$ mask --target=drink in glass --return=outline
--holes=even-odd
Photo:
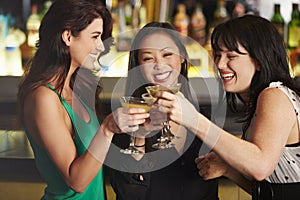
[[[145,109],[146,112],[149,112],[150,108],[150,106],[144,99],[136,97],[128,96],[124,96],[120,98],[120,101],[123,108],[140,108]],[[121,149],[120,152],[126,154],[143,154],[145,153],[141,151],[137,149],[137,148],[135,145],[136,136],[136,132],[131,132],[130,135],[130,142],[129,147],[125,149]]]
[[[170,127],[168,119],[165,123],[164,121],[164,126],[161,132],[161,135],[159,139],[158,137],[158,143],[153,144],[152,148],[153,147],[159,149],[174,147],[174,144],[170,143],[175,137],[175,136],[172,132],[171,134]],[[147,86],[146,89],[150,96],[151,96],[154,98],[156,98],[156,93],[165,91],[174,94],[178,93],[181,87],[181,83],[176,83],[176,84],[165,86],[161,85]]]

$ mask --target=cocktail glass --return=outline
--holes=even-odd
[[[145,109],[146,112],[149,112],[150,108],[150,105],[142,98],[135,97],[129,96],[124,96],[120,98],[120,100],[122,107],[127,108],[141,108]],[[131,132],[130,135],[130,140],[129,147],[125,149],[121,149],[120,152],[126,154],[144,154],[144,152],[139,150],[138,149],[135,145],[136,136],[136,132]]]
[[[161,135],[158,139],[157,138],[158,142],[152,145],[153,148],[162,149],[174,147],[174,144],[170,142],[175,138],[175,135],[171,132],[170,127],[169,120],[167,119],[163,124],[163,128],[161,132]],[[175,84],[166,86],[158,85],[151,86],[147,86],[146,89],[150,96],[156,98],[156,93],[159,92],[166,91],[171,93],[174,94],[178,93],[181,87],[181,83],[177,83]]]

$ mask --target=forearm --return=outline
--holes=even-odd
[[[99,128],[92,141],[88,148],[88,152],[99,162],[102,164],[104,163],[105,158],[108,151],[114,134],[111,129],[110,127],[111,125],[111,121],[109,120],[104,120]]]
[[[198,123],[197,128],[194,128],[194,131],[198,137],[202,140],[220,156],[224,160],[231,166],[232,166],[236,169],[241,173],[247,176],[252,177],[258,180],[263,179],[267,176],[272,167],[269,163],[273,162],[270,157],[268,153],[264,152],[256,145],[247,141],[241,139],[225,131],[214,124],[206,118],[199,114]]]
[[[113,133],[111,132],[102,125],[101,125],[98,130],[91,142],[85,153],[78,157],[71,163],[67,177],[65,179],[68,186],[77,192],[82,193],[99,172],[99,171],[103,165],[106,155],[110,146]]]
[[[229,167],[227,172],[223,175],[226,177],[236,184],[248,193],[251,194],[252,192],[252,181],[248,179],[242,174],[233,168],[231,167]]]

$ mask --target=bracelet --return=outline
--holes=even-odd
[[[134,146],[138,148],[141,147],[145,147],[145,143],[142,145],[136,145]]]

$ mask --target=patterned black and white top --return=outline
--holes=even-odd
[[[300,142],[290,145],[286,145],[284,148],[281,156],[279,162],[274,171],[266,180],[272,183],[291,183],[300,182]],[[298,120],[298,127],[300,124],[300,97],[293,91],[284,85],[280,82],[272,82],[269,86],[269,88],[277,88],[286,94],[292,103],[294,107]],[[255,123],[256,117],[254,116],[248,129],[246,132],[245,137],[246,140],[251,140],[251,135],[253,128],[253,124]]]

